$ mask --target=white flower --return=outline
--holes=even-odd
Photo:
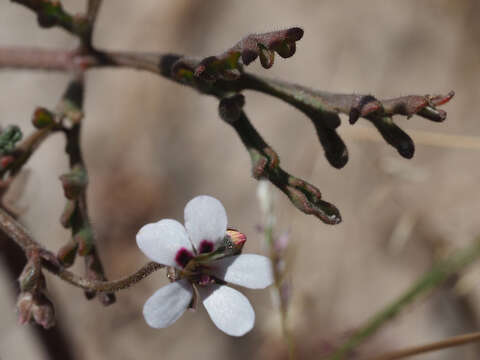
[[[176,220],[166,219],[143,226],[136,236],[137,244],[147,257],[158,263],[178,269],[179,279],[157,290],[146,302],[143,309],[143,314],[148,325],[155,328],[164,328],[175,322],[191,304],[196,290],[211,319],[219,329],[232,336],[241,336],[251,330],[254,324],[255,316],[252,306],[246,297],[238,291],[224,284],[229,283],[255,289],[262,289],[272,284],[273,278],[270,261],[267,257],[253,254],[226,256],[224,239],[227,233],[227,216],[223,205],[215,198],[203,195],[196,197],[187,203],[184,211],[185,227]]]

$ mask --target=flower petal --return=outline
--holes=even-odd
[[[271,261],[267,257],[255,254],[244,254],[235,256],[226,257],[211,263],[211,270],[213,275],[227,282],[253,289],[262,289],[271,285],[274,281],[273,277]]]
[[[165,328],[172,324],[185,312],[191,301],[193,294],[193,289],[190,283],[185,279],[183,279],[169,284],[156,291],[146,302],[143,308],[143,314],[146,321],[149,326],[155,328]]]
[[[177,253],[183,248],[187,251],[192,251],[192,247],[188,239],[188,236],[184,227],[182,224],[175,220],[169,219],[163,219],[156,223],[145,224],[139,231],[136,236],[137,245],[144,254],[152,260],[161,264],[169,266],[182,267],[176,262]]]
[[[203,303],[211,319],[218,328],[230,336],[242,336],[252,329],[255,321],[255,313],[248,299],[242,294],[236,290],[227,286],[217,284],[206,287],[199,287],[199,292],[202,298]]]
[[[219,200],[207,195],[202,195],[194,198],[187,203],[184,211],[185,225],[186,229],[195,248],[201,253],[203,248],[208,249],[203,252],[211,251],[223,243],[223,239],[226,233],[227,225],[227,217],[225,209]]]

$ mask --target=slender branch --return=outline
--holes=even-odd
[[[198,60],[173,54],[158,54],[98,51],[94,49],[87,49],[87,55],[80,51],[77,55],[83,58],[72,58],[85,70],[91,67],[118,66],[138,69],[155,73],[173,81],[192,87],[201,93],[217,97],[221,101],[220,115],[230,117],[228,107],[230,103],[240,108],[233,99],[242,90],[255,90],[281,99],[296,107],[310,118],[315,128],[327,159],[336,168],[342,168],[348,160],[348,150],[335,129],[341,124],[339,113],[349,114],[350,123],[355,123],[359,117],[364,117],[374,125],[386,142],[396,148],[402,157],[411,158],[414,153],[414,144],[411,138],[393,122],[392,115],[401,115],[409,117],[416,114],[436,122],[445,120],[446,112],[435,108],[449,101],[454,96],[453,91],[444,96],[420,96],[414,95],[392,99],[378,100],[370,95],[337,94],[309,89],[292,83],[264,78],[246,73],[232,61],[237,61],[245,49],[249,53],[249,46],[241,46],[232,50],[236,57],[231,58],[229,52],[213,58]],[[333,205],[322,201],[320,191],[314,186],[283,171],[278,165],[278,155],[264,141],[244,115],[240,120],[228,119],[249,151],[252,158],[255,178],[267,178],[288,196],[294,205],[306,214],[313,214],[325,223],[336,224],[342,221],[339,212]],[[264,49],[259,46],[260,52],[255,55],[268,58],[268,54],[261,55]],[[294,44],[298,36],[291,39],[287,36],[287,43]],[[228,77],[233,69],[236,73],[235,77]],[[233,114],[238,117],[240,112],[234,109]],[[258,39],[252,39],[255,46]],[[275,42],[268,46],[277,46]]]
[[[47,353],[47,357],[52,360],[71,360],[78,359],[76,355],[76,345],[69,331],[67,331],[67,327],[63,324],[62,319],[56,319],[55,326],[46,331],[40,326],[31,326],[31,329],[35,332],[38,339],[41,343]],[[15,284],[26,264],[25,252],[17,244],[10,240],[6,234],[0,231],[0,258],[3,265],[9,276],[9,282]]]
[[[53,123],[45,128],[39,129],[34,132],[21,143],[15,150],[15,161],[9,168],[12,177],[19,173],[23,166],[25,165],[36,150],[51,134],[58,130],[57,123]]]
[[[463,345],[474,342],[480,341],[480,332],[473,333],[465,334],[445,339],[440,341],[427,344],[403,349],[390,352],[374,357],[369,357],[368,360],[395,360],[411,356],[420,354],[439,350]]]
[[[154,262],[149,262],[143,266],[133,274],[117,280],[109,281],[105,281],[93,280],[79,276],[65,269],[57,269],[46,266],[44,267],[62,279],[77,287],[79,287],[90,292],[111,293],[128,288],[147,277],[154,272],[164,267],[165,266]]]
[[[87,9],[87,16],[90,23],[94,24],[97,18],[100,8],[102,4],[102,0],[88,0]]]
[[[30,237],[26,228],[18,222],[1,207],[0,208],[0,231],[4,232],[8,238],[9,238],[19,245],[24,251],[31,247],[36,247],[41,248],[41,246]]]
[[[42,249],[42,266],[46,269],[57,276],[73,285],[89,291],[107,292],[107,293],[125,289],[131,286],[145,278],[154,272],[164,267],[163,265],[153,262],[149,262],[133,274],[117,280],[111,281],[102,281],[85,278],[77,275],[67,270],[58,262],[54,261],[56,255],[42,248],[40,244],[33,239],[25,228],[16,220],[0,207],[0,231],[4,233],[6,237],[12,240],[25,251],[35,248]]]
[[[76,52],[69,50],[47,49],[35,47],[0,47],[0,68],[34,69],[52,71],[69,71],[75,68],[75,63],[81,63],[77,57],[76,59]]]
[[[444,121],[447,115],[445,111],[435,108],[449,101],[454,95],[453,90],[446,95],[424,96],[416,95],[380,100],[370,95],[348,94],[340,94],[317,90],[286,82],[244,73],[240,83],[240,90],[248,89],[258,91],[279,98],[295,107],[311,119],[325,152],[325,156],[332,166],[339,168],[343,167],[348,160],[347,148],[335,129],[341,124],[339,114],[343,113],[349,116],[350,123],[354,124],[361,116],[373,124],[387,143],[396,148],[400,155],[406,158],[411,158],[414,153],[414,145],[409,136],[392,121],[393,115],[401,115],[409,117],[417,114],[431,121],[438,122]]]
[[[89,22],[89,26],[86,34],[83,39],[86,48],[93,49],[92,41],[93,37],[93,33],[97,18],[100,8],[102,4],[102,0],[88,0],[87,7],[87,12],[86,16]]]
[[[303,180],[295,177],[283,170],[279,165],[280,161],[277,154],[263,139],[253,126],[243,111],[241,111],[239,118],[232,122],[229,122],[235,130],[250,154],[252,162],[252,169],[253,177],[258,179],[265,178],[271,181],[274,185],[288,196],[291,201],[298,209],[307,214],[311,214],[328,224],[338,224],[341,220],[341,216],[337,208],[333,205],[321,199],[321,193],[317,188]]]
[[[473,263],[480,258],[480,236],[468,247],[459,251],[445,260],[438,263],[428,272],[419,279],[398,298],[377,313],[372,317],[349,338],[340,348],[326,359],[337,360],[343,359],[356,347],[378,331],[380,327],[397,315],[403,308],[411,303],[420,296],[435,288]]]
[[[84,76],[80,75],[71,81],[57,109],[59,116],[68,116],[73,124],[70,129],[65,129],[66,141],[66,151],[69,157],[70,173],[60,176],[67,199],[69,220],[65,220],[66,214],[62,214],[62,224],[71,228],[73,241],[69,243],[62,250],[69,257],[74,257],[77,252],[85,257],[86,275],[88,279],[96,281],[106,281],[106,276],[97,250],[88,212],[86,192],[88,181],[88,176],[81,149],[82,112],[84,92]],[[109,305],[116,301],[113,293],[103,293],[99,298],[104,305]],[[95,297],[95,291],[88,290],[85,294],[88,299]]]

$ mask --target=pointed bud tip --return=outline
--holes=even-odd
[[[288,38],[294,41],[298,41],[302,38],[304,34],[304,30],[302,28],[298,27],[294,27],[287,30],[287,38]]]

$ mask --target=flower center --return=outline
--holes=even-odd
[[[177,253],[175,257],[175,260],[178,265],[183,268],[184,267],[186,266],[189,261],[193,258],[193,254],[188,250],[185,248],[181,248]]]
[[[208,240],[202,240],[199,246],[199,252],[200,254],[212,252],[214,248],[214,243]]]

